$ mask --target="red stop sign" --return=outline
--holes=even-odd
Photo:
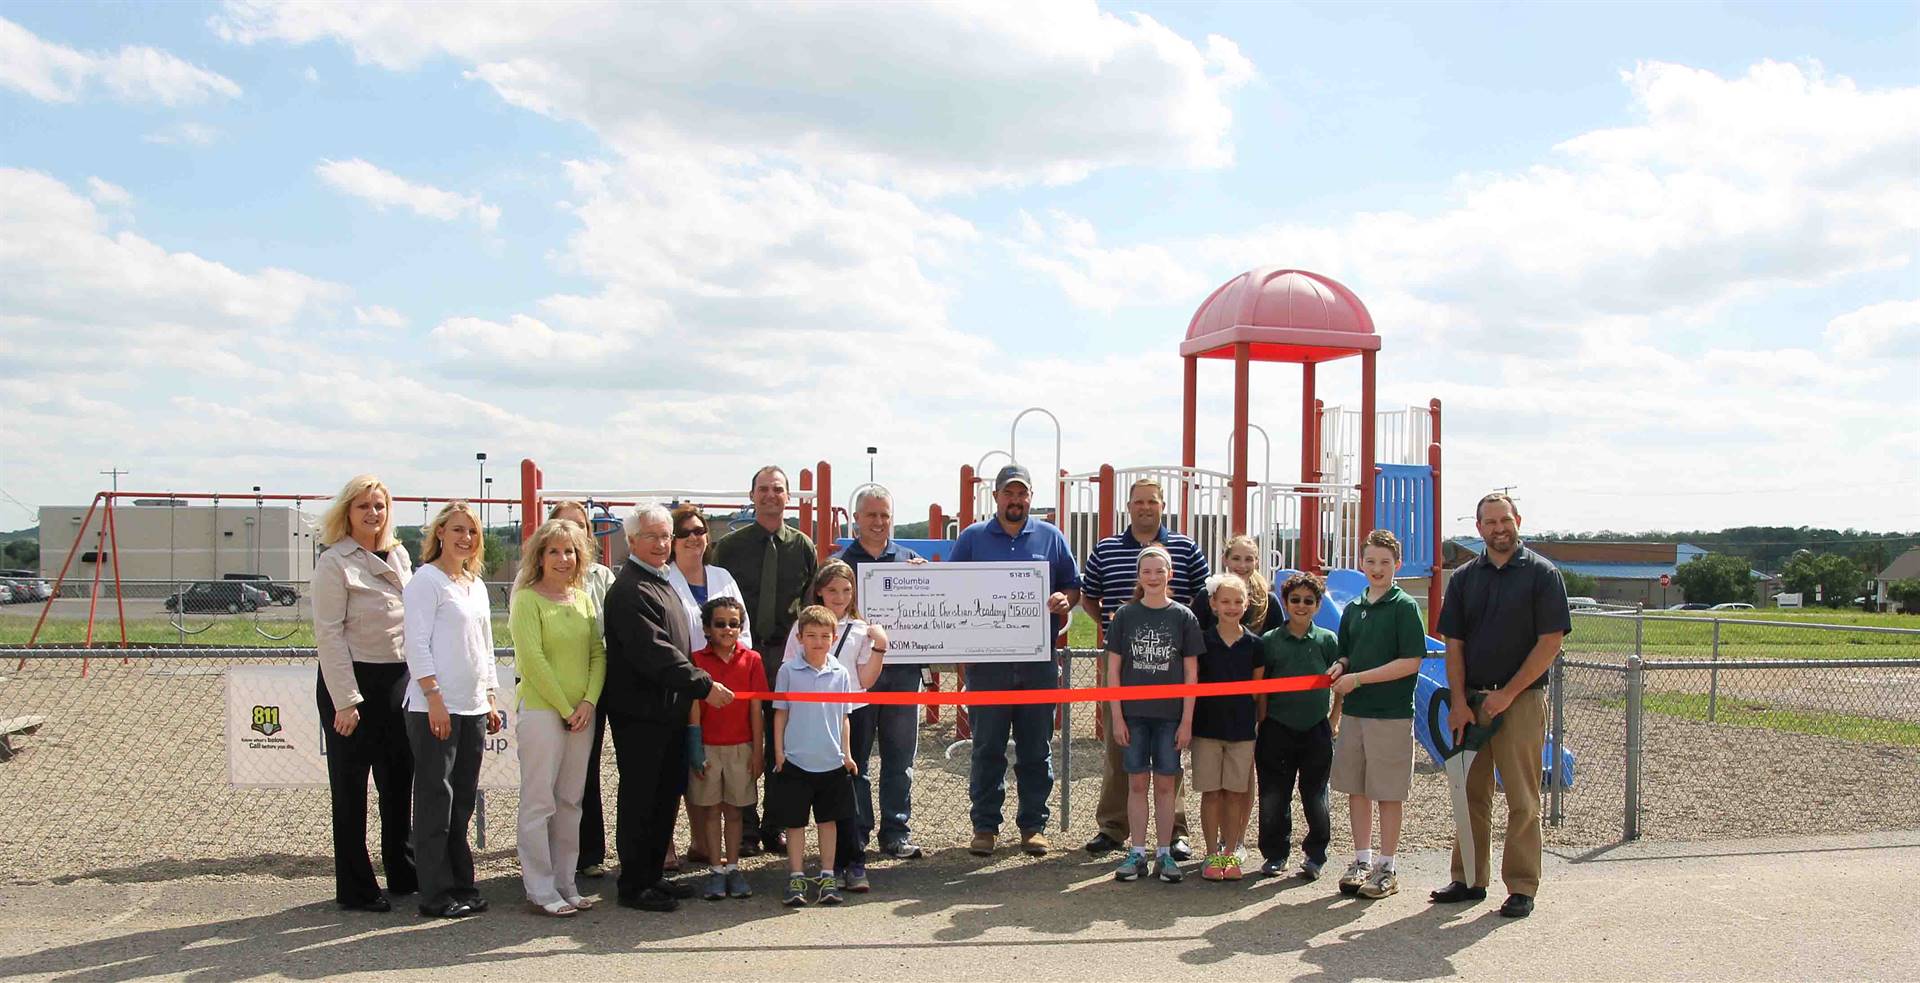
[[[1668,574],[1662,574],[1660,577],[1660,584],[1663,588],[1671,586],[1672,577]]]

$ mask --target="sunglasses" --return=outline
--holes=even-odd
[[[704,526],[677,530],[674,532],[674,539],[683,539],[698,536],[703,536],[707,534],[707,530]]]
[[[737,630],[743,627],[742,622],[737,620],[719,620],[714,622],[709,626],[713,629],[720,630],[728,629]]]
[[[1309,605],[1317,603],[1318,598],[1314,597],[1298,596],[1289,596],[1286,600],[1287,603],[1293,605]]]

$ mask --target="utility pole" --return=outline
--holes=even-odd
[[[119,476],[132,473],[129,470],[118,469],[117,466],[110,470],[105,470],[97,472],[103,475],[110,475],[112,479],[112,492],[117,495],[117,480]]]

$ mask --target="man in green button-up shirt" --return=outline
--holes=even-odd
[[[759,645],[768,685],[771,689],[783,657],[788,634],[819,564],[814,544],[808,536],[785,522],[789,497],[787,477],[780,467],[770,464],[755,472],[749,489],[756,522],[724,536],[711,547],[707,563],[726,569],[738,584]],[[762,828],[761,838],[769,852],[784,850],[784,831]],[[743,811],[744,828],[753,829],[759,818],[751,807]],[[771,705],[763,703],[763,711],[771,718]],[[771,720],[765,732],[771,733]]]

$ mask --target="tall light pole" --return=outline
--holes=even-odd
[[[479,467],[480,477],[480,497],[482,501],[482,535],[484,536],[485,519],[484,515],[487,480],[485,474],[487,456],[486,452],[479,452],[474,455]]]
[[[869,483],[874,483],[875,479],[874,463],[877,450],[877,446],[866,446],[866,452],[869,457]]]

